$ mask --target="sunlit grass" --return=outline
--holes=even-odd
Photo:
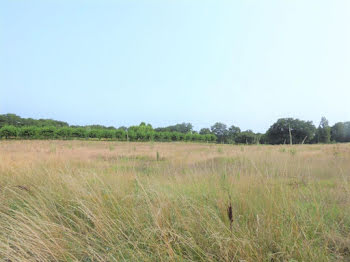
[[[349,192],[350,156],[350,145],[256,146],[242,146],[180,143],[135,143],[84,141],[0,141],[0,261],[350,261],[350,196]],[[230,203],[232,207],[232,231],[227,211]]]

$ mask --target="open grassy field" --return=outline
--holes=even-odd
[[[350,261],[350,145],[248,146],[178,143],[139,143],[84,141],[0,141],[0,261],[275,261]],[[232,224],[228,216],[228,207],[232,204]]]

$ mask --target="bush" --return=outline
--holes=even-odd
[[[25,126],[27,127],[23,127],[18,130],[18,135],[20,138],[29,139],[33,139],[37,137],[38,129],[36,127],[32,126]]]
[[[178,141],[179,140],[179,136],[178,132],[171,132],[171,140],[174,141]]]
[[[90,138],[98,138],[102,137],[100,135],[100,130],[94,129],[89,129],[91,130],[87,130],[87,137]]]
[[[108,139],[113,139],[115,134],[116,133],[112,130],[106,129],[102,130],[101,131],[101,138]]]
[[[185,141],[191,141],[192,139],[192,134],[191,133],[187,133],[184,138]]]
[[[129,130],[131,131],[128,131],[127,136],[128,134],[129,141],[135,141],[137,137],[136,136],[136,132],[132,131],[134,130]]]
[[[148,141],[153,141],[154,139],[154,132],[152,131],[147,131],[145,134],[145,140]]]
[[[178,141],[184,141],[185,134],[183,133],[178,133]]]
[[[245,131],[238,134],[235,139],[235,142],[239,144],[251,144],[256,143],[256,135],[251,131]]]
[[[121,141],[125,141],[126,139],[126,132],[124,130],[120,129],[119,129],[115,131],[115,135],[114,135],[117,140]]]
[[[170,141],[171,139],[171,132],[161,132],[161,140],[164,141]]]
[[[16,127],[8,125],[9,126],[3,126],[0,130],[0,137],[8,139],[9,138],[15,138],[17,135],[18,131]]]
[[[71,128],[67,127],[62,127],[64,128],[60,128],[56,130],[55,137],[63,139],[69,139],[71,136]]]
[[[162,132],[155,132],[154,135],[154,140],[157,141],[161,141],[162,136],[161,133]]]
[[[83,128],[72,128],[71,133],[71,137],[74,138],[86,138],[87,136],[87,130]]]
[[[43,127],[38,129],[38,134],[39,138],[48,139],[53,139],[55,136],[56,128],[52,126],[53,127]]]

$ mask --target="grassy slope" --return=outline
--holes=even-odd
[[[65,141],[0,141],[0,261],[241,261],[350,261],[350,196],[349,192],[350,156],[350,145],[256,146],[240,146],[178,143],[136,143]],[[232,232],[226,210],[231,200],[233,209]]]

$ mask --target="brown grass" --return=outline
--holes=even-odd
[[[237,146],[225,145],[178,143],[137,143],[82,141],[0,141],[0,261],[350,261],[350,196],[349,192],[350,158],[350,145]]]

